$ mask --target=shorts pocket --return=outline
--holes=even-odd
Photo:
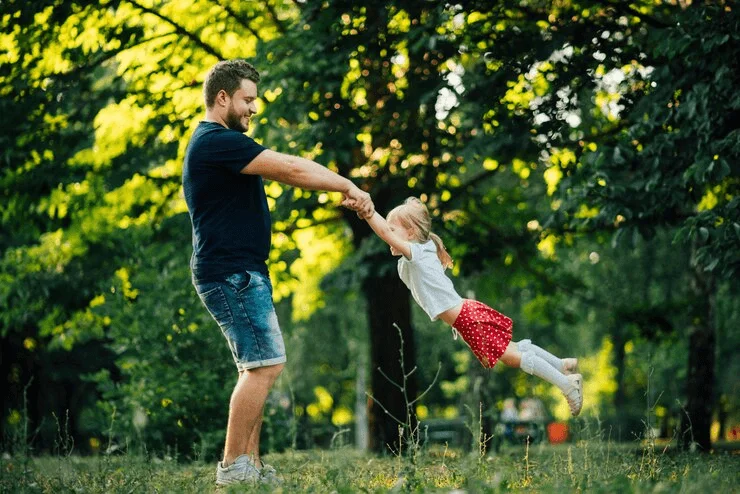
[[[227,302],[226,297],[221,286],[218,286],[199,295],[203,303],[211,315],[221,327],[225,327],[230,326],[233,322],[233,317],[231,311]]]
[[[227,288],[232,290],[237,294],[247,289],[251,286],[252,282],[252,277],[248,271],[241,272],[235,273],[225,278],[225,280],[228,286]]]

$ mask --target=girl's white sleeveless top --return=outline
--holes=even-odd
[[[398,261],[398,272],[401,279],[409,289],[414,299],[428,315],[432,321],[436,320],[441,313],[456,306],[461,303],[462,299],[455,289],[452,282],[446,275],[436,252],[436,245],[430,240],[425,243],[410,242],[412,259],[402,256]]]

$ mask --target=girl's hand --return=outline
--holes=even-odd
[[[351,209],[357,211],[359,216],[367,218],[372,216],[375,210],[373,202],[370,196],[367,192],[363,191],[353,184],[351,189],[344,193],[344,198],[343,202],[351,203],[352,205]]]
[[[357,201],[346,196],[342,202],[341,201],[341,206],[345,207],[354,211],[357,213],[358,217],[365,220],[373,215],[364,215],[362,211],[358,208]]]

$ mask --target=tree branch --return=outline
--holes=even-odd
[[[274,7],[269,1],[265,1],[265,5],[271,16],[275,25],[276,25],[281,34],[285,34],[286,30],[282,23],[279,19]]]
[[[395,416],[379,401],[371,394],[371,393],[367,392],[365,394],[370,398],[388,415],[395,421],[400,425],[405,425],[405,422],[402,421]]]
[[[256,39],[261,39],[256,30],[250,26],[247,20],[243,18],[241,14],[237,13],[234,9],[227,5],[222,3],[217,0],[213,1],[226,12],[240,25],[250,32]]]
[[[142,5],[135,0],[125,0],[138,8],[144,12],[155,16],[174,27],[176,33],[192,41],[206,52],[219,60],[225,59],[224,55],[179,24],[157,11],[151,8]]]
[[[436,382],[438,377],[441,370],[441,362],[438,362],[438,368],[434,378],[431,383],[418,397],[413,400],[409,402],[409,406],[411,406],[417,402],[418,402],[430,391]]]
[[[377,369],[382,376],[385,377],[388,382],[393,385],[401,391],[403,392],[404,391],[404,387],[400,385],[391,379],[382,369],[382,368],[378,367]]]
[[[170,32],[143,39],[131,45],[122,45],[118,48],[103,53],[102,55],[88,63],[83,65],[79,65],[68,71],[49,74],[42,77],[57,78],[66,78],[96,67],[119,54],[125,51],[149,42],[177,34],[175,32]]]

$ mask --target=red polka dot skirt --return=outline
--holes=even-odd
[[[453,326],[461,336],[484,367],[493,368],[506,349],[512,338],[512,331],[513,323],[511,319],[479,301],[465,299],[462,308]]]

